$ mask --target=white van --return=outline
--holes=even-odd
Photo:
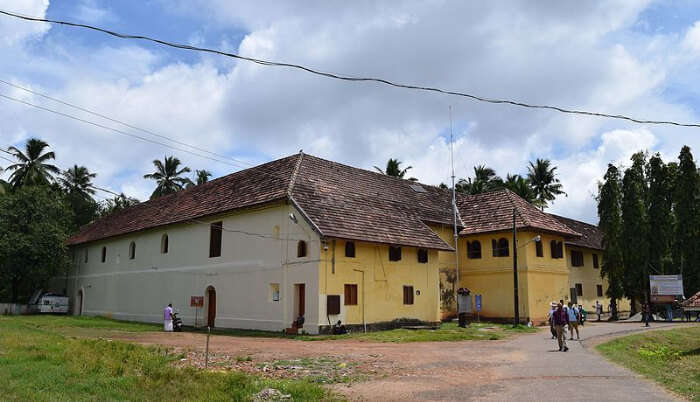
[[[69,311],[69,298],[59,294],[47,292],[42,294],[42,290],[37,290],[29,301],[29,311],[33,313],[46,313],[67,314]]]

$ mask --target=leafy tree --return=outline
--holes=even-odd
[[[474,178],[462,179],[459,180],[455,187],[456,191],[468,194],[479,194],[498,189],[503,188],[504,184],[502,179],[497,175],[493,169],[484,165],[474,166]]]
[[[673,235],[673,219],[672,206],[673,202],[671,169],[663,161],[659,153],[650,158],[647,164],[647,176],[649,185],[647,214],[649,221],[649,262],[652,269],[659,274],[671,273],[673,271],[671,250]]]
[[[24,186],[0,198],[0,297],[8,297],[13,302],[24,300],[30,296],[36,289],[45,287],[50,279],[65,272],[69,263],[65,241],[69,235],[72,222],[72,212],[63,199],[59,197],[47,186]]]
[[[388,176],[390,176],[403,179],[408,171],[408,170],[412,169],[412,166],[409,166],[403,169],[401,167],[402,162],[397,159],[392,159],[390,158],[387,162],[386,168],[383,170],[375,165],[374,167],[377,171]],[[417,181],[418,179],[414,177],[411,177],[407,180],[413,181]]]
[[[101,218],[106,216],[123,210],[131,207],[140,203],[140,202],[137,198],[127,197],[123,192],[118,196],[116,196],[111,199],[108,199],[99,204],[98,213],[99,217]]]
[[[524,199],[530,203],[532,203],[536,200],[536,196],[532,187],[528,179],[525,178],[518,174],[510,175],[512,174],[507,174],[506,179],[504,183],[504,187],[510,190]]]
[[[679,157],[678,171],[676,176],[674,193],[676,226],[675,241],[677,249],[677,254],[680,270],[684,277],[685,294],[689,296],[700,289],[700,188],[697,168],[690,149],[687,145],[681,149]]]
[[[153,163],[156,168],[154,173],[144,175],[144,178],[156,180],[157,186],[150,198],[154,199],[164,195],[175,193],[185,188],[187,184],[191,183],[191,179],[184,177],[180,177],[182,174],[190,172],[188,166],[178,170],[181,162],[177,157],[170,156],[165,158],[164,161],[154,160]]]
[[[210,171],[206,170],[197,170],[195,171],[196,179],[196,185],[200,185],[205,183],[208,182],[210,177],[212,177],[212,173]]]
[[[528,178],[533,188],[536,197],[535,204],[543,210],[548,206],[549,202],[554,201],[557,195],[566,194],[562,189],[563,187],[556,175],[556,171],[557,167],[551,165],[551,161],[547,159],[543,159],[537,158],[535,162],[529,162],[528,171]]]
[[[623,295],[622,281],[623,271],[623,256],[620,242],[622,231],[621,204],[620,175],[619,171],[614,165],[609,164],[602,184],[599,185],[598,205],[599,227],[603,233],[602,245],[603,249],[603,258],[600,276],[608,280],[608,288],[605,294],[611,299],[612,313],[612,319],[618,319],[617,302]]]
[[[0,196],[2,196],[6,194],[10,191],[10,184],[5,181],[1,179],[0,180]],[[0,166],[0,173],[4,172],[3,171],[3,170]]]
[[[54,181],[53,175],[61,173],[57,167],[46,162],[55,158],[54,152],[43,152],[49,145],[45,142],[36,138],[31,138],[26,142],[24,152],[13,146],[8,149],[18,161],[18,163],[8,166],[7,170],[13,171],[10,177],[10,182],[14,188],[29,185],[46,185]]]
[[[631,159],[633,163],[631,167],[625,170],[622,186],[622,200],[621,204],[622,216],[622,230],[620,243],[623,256],[623,288],[626,296],[632,301],[631,306],[632,314],[636,313],[636,301],[642,301],[647,293],[647,268],[649,261],[649,232],[646,201],[647,191],[644,173],[646,162],[646,156],[642,151],[633,155]]]
[[[91,196],[95,194],[95,190],[92,187],[92,179],[96,177],[96,173],[90,173],[86,167],[75,165],[73,167],[62,172],[62,176],[57,180],[67,199],[73,212],[74,218],[74,229],[93,221],[97,214],[98,205]]]

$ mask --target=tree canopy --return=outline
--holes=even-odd
[[[189,179],[181,176],[185,173],[191,172],[188,166],[180,169],[181,161],[177,158],[173,156],[166,156],[163,161],[155,159],[153,163],[157,170],[153,173],[144,175],[144,178],[156,180],[157,185],[150,198],[154,199],[167,194],[172,194],[184,189],[189,184],[193,182]]]
[[[18,163],[9,166],[5,169],[12,172],[10,178],[10,184],[15,188],[22,186],[33,185],[46,185],[54,182],[54,175],[60,174],[60,170],[54,165],[47,163],[47,161],[55,159],[55,154],[52,152],[43,152],[50,146],[45,142],[36,138],[32,138],[27,141],[24,151],[12,146],[7,150],[17,159]]]
[[[565,194],[563,187],[556,175],[556,171],[557,167],[551,165],[551,161],[547,159],[543,159],[537,158],[535,162],[529,162],[527,177],[532,187],[535,194],[535,204],[544,210],[551,201],[555,200],[558,195]]]
[[[402,162],[397,159],[392,159],[390,158],[387,162],[385,169],[382,169],[377,166],[373,166],[377,171],[388,176],[390,176],[403,179],[408,171],[412,169],[412,166],[409,166],[403,169],[401,167]],[[414,177],[411,177],[407,180],[413,181],[417,181],[418,179]]]

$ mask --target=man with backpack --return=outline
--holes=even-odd
[[[570,340],[573,340],[573,335],[575,329],[578,341],[580,339],[578,325],[580,319],[578,310],[576,306],[572,306],[572,302],[569,302],[566,311],[568,315],[569,322]]]
[[[566,344],[566,337],[565,326],[570,323],[568,314],[563,308],[562,304],[559,303],[556,310],[554,311],[552,319],[556,333],[559,347],[559,351],[567,352],[569,350]]]

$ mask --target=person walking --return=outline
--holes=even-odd
[[[550,305],[550,309],[548,313],[548,319],[550,327],[550,331],[552,336],[552,339],[556,339],[557,336],[553,321],[553,317],[556,310],[557,305],[556,302],[551,302]]]
[[[164,314],[164,331],[167,332],[172,332],[173,330],[172,314],[173,312],[172,305],[170,302],[166,308],[165,307]]]
[[[556,310],[554,311],[552,320],[554,324],[554,327],[556,332],[559,349],[559,351],[567,352],[569,350],[566,344],[566,336],[565,327],[569,322],[569,317],[567,313],[563,308],[562,304],[559,303]]]
[[[578,308],[579,314],[579,322],[581,326],[584,326],[586,320],[587,314],[582,304],[579,304]]]
[[[645,327],[649,327],[650,315],[651,315],[649,303],[644,303],[642,307],[642,309],[643,319],[645,323]]]
[[[569,322],[570,340],[573,340],[573,335],[575,329],[578,341],[580,340],[578,324],[579,322],[579,315],[578,310],[576,306],[572,306],[572,302],[569,302],[567,307],[568,307],[566,311],[568,315]]]
[[[602,305],[598,302],[600,301],[596,301],[595,310],[595,311],[597,315],[597,321],[599,322],[601,321]]]

